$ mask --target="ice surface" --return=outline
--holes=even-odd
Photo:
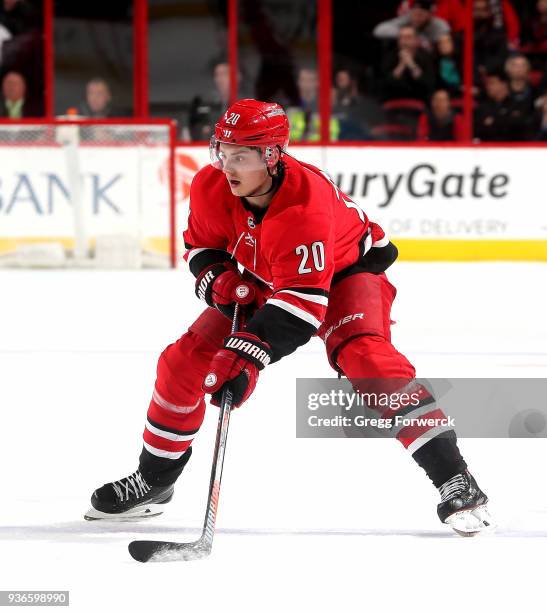
[[[188,273],[180,271],[0,271],[0,391],[1,403],[0,484],[0,589],[70,589],[72,610],[180,610],[383,610],[542,609],[547,533],[546,440],[462,440],[460,446],[479,483],[489,495],[500,527],[493,536],[465,539],[452,534],[436,517],[437,492],[403,449],[389,440],[295,439],[294,376],[332,376],[318,340],[263,372],[253,400],[232,415],[213,553],[209,559],[193,563],[141,565],[129,557],[126,544],[133,539],[193,540],[200,536],[218,411],[210,408],[194,445],[195,453],[164,516],[144,523],[107,524],[82,520],[93,488],[135,470],[145,415],[154,380],[156,359],[164,346],[178,337],[200,311]],[[399,292],[394,311],[394,344],[416,364],[420,376],[544,377],[547,372],[546,302],[547,266],[538,264],[399,264],[389,273]]]

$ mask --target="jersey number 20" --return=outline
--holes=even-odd
[[[322,241],[317,241],[311,244],[311,250],[313,262],[316,271],[320,271],[324,270],[325,264],[324,246]],[[297,255],[302,257],[298,270],[298,274],[307,274],[313,271],[311,267],[307,267],[310,249],[308,245],[302,244],[295,249]]]

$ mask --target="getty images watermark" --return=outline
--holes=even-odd
[[[418,409],[423,403],[422,394],[410,389],[406,392],[348,392],[341,389],[332,389],[327,392],[313,392],[308,395],[307,407],[313,413],[308,416],[307,422],[310,427],[370,427],[389,430],[398,427],[418,427],[422,426],[441,427],[455,427],[455,418],[448,416],[428,416],[416,415],[412,416],[413,408]],[[339,408],[343,413],[331,416],[321,416],[313,411],[318,411],[320,407]],[[355,412],[359,408],[372,410],[375,414],[389,414],[393,416],[369,416],[365,413]],[[398,411],[404,408],[404,413]]]
[[[297,379],[296,398],[296,437],[392,437],[399,434],[423,432],[422,436],[433,437],[445,431],[454,430],[461,437],[501,438],[508,437],[547,437],[547,379],[418,379],[410,383],[391,379],[369,379],[356,381],[355,390],[347,379]]]

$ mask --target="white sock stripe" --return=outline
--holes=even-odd
[[[284,289],[279,291],[274,295],[278,296],[283,293],[291,294],[301,299],[320,304],[327,306],[328,304],[328,298],[322,295],[310,294],[302,293],[297,291],[286,289]]]
[[[418,450],[429,441],[441,433],[449,431],[453,431],[453,428],[449,426],[445,426],[441,425],[433,428],[425,432],[407,447],[408,452],[412,454]]]
[[[271,298],[265,303],[271,304],[280,308],[304,320],[312,325],[318,329],[321,324],[319,320],[309,313],[304,310],[297,307],[281,300]]]
[[[145,426],[147,430],[154,434],[158,436],[175,442],[179,442],[191,440],[194,438],[195,434],[185,435],[180,435],[165,431],[157,428],[146,421]]]
[[[179,459],[187,450],[178,452],[167,451],[153,447],[149,444],[143,440],[143,445],[147,451],[156,456],[171,459]]]
[[[439,409],[435,403],[431,403],[426,406],[417,407],[417,408],[405,414],[402,418],[405,419],[412,419],[417,418],[434,411]],[[394,437],[403,429],[409,425],[402,424],[392,426],[391,433]],[[395,419],[398,414],[394,413],[391,418]]]
[[[198,399],[195,405],[191,406],[182,406],[173,404],[164,399],[155,388],[152,397],[153,401],[161,407],[172,412],[180,414],[187,414],[194,411],[199,405],[201,401],[201,398]]]

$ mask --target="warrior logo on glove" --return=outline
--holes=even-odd
[[[257,383],[259,372],[270,363],[272,358],[271,347],[266,343],[260,340],[256,335],[244,332],[237,332],[224,339],[224,348],[218,351],[213,358],[210,367],[210,371],[205,378],[202,385],[202,389],[211,394],[211,403],[219,407],[221,399],[223,386],[228,384],[233,394],[233,405],[238,408],[252,393]]]
[[[261,344],[245,340],[235,335],[229,337],[225,342],[225,347],[230,349],[242,356],[247,356],[253,359],[258,368],[261,369],[269,364],[271,360],[271,353],[263,349]]]

